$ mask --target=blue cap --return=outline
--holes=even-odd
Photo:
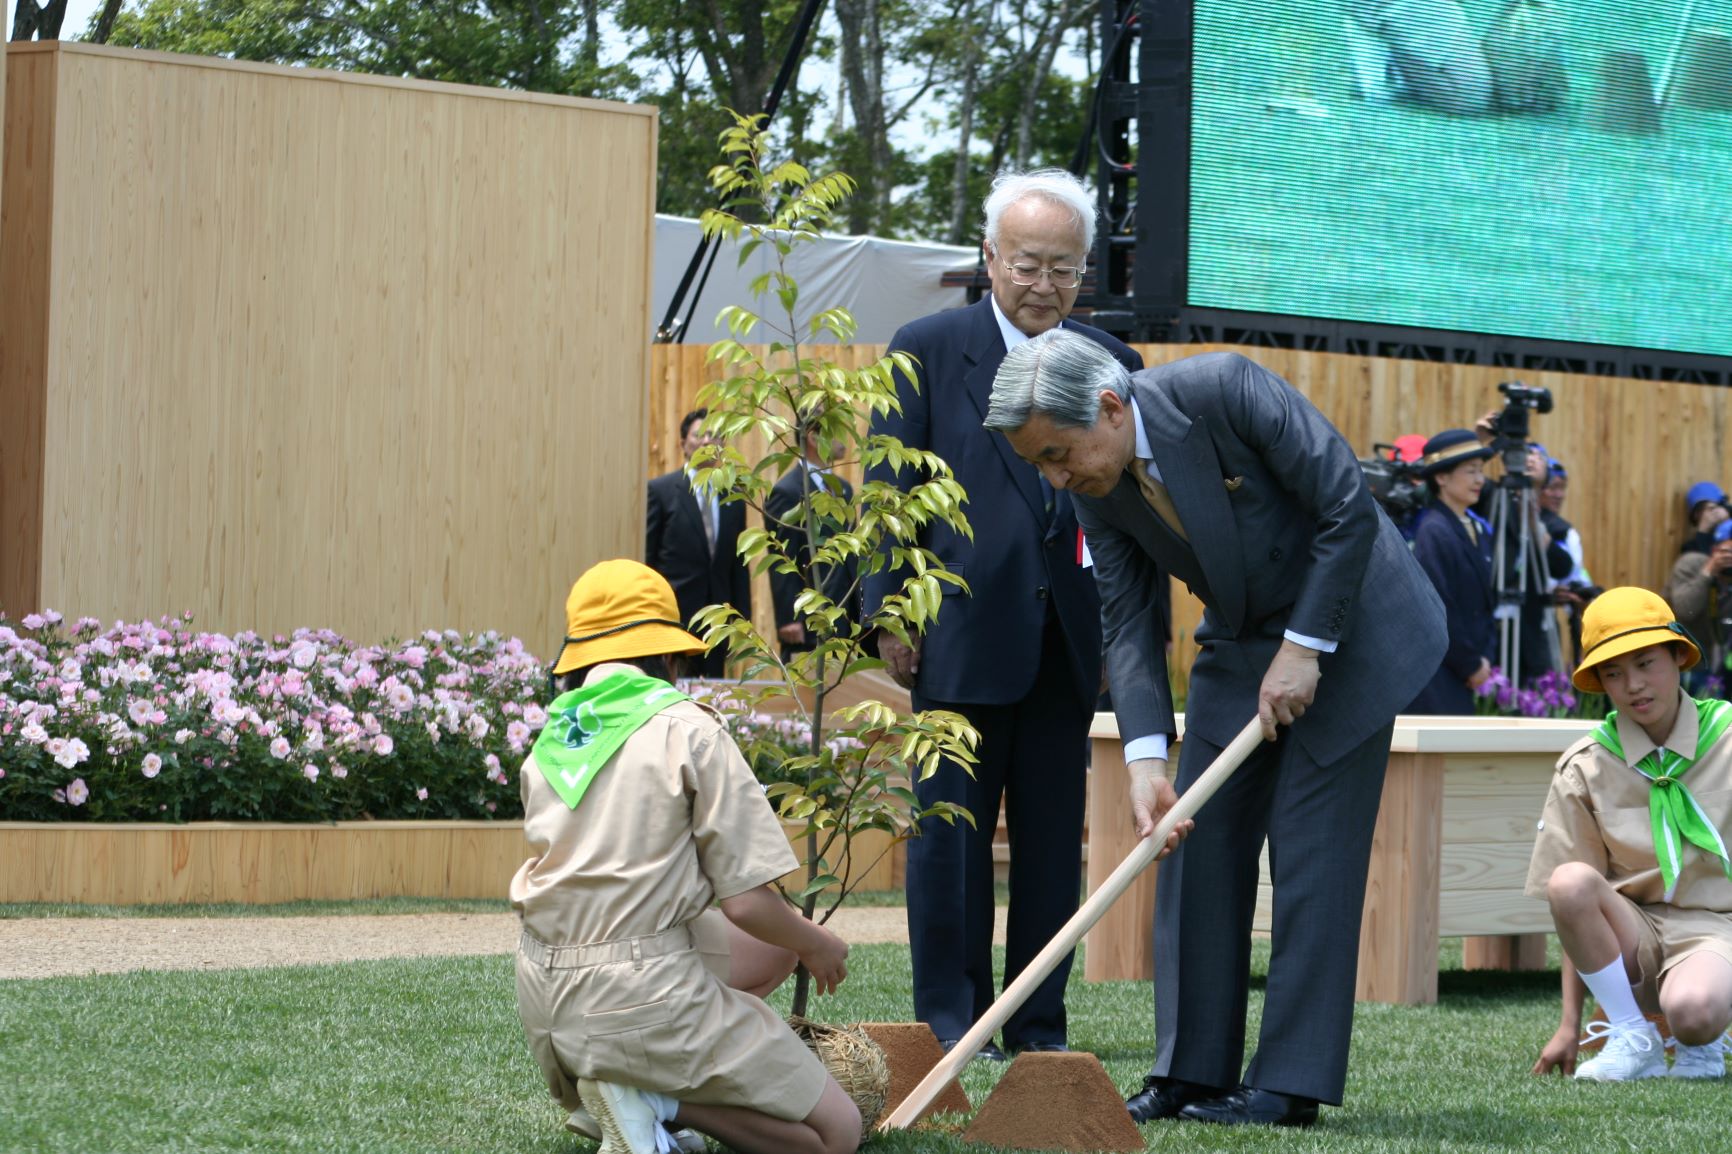
[[[1567,471],[1564,463],[1554,458],[1547,457],[1547,463],[1548,479],[1564,478],[1567,479]]]
[[[1723,502],[1726,498],[1725,492],[1717,483],[1710,481],[1702,481],[1691,486],[1686,495],[1686,514],[1693,513],[1699,503],[1706,501],[1713,502]]]
[[[1718,523],[1712,531],[1712,540],[1717,543],[1727,540],[1732,535],[1732,518]]]

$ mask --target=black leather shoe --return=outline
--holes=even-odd
[[[992,1041],[987,1041],[972,1060],[985,1060],[997,1062],[1003,1062],[1008,1061],[1008,1057],[1002,1049]],[[940,1044],[944,1052],[948,1054],[959,1044],[960,1039],[943,1039]]]
[[[1176,1117],[1190,1103],[1215,1097],[1221,1092],[1215,1088],[1168,1078],[1150,1075],[1145,1077],[1143,1089],[1126,1100],[1126,1106],[1132,1120],[1139,1124],[1154,1120]]]
[[[1316,1100],[1243,1086],[1220,1097],[1189,1103],[1179,1111],[1179,1118],[1228,1125],[1259,1125],[1309,1127],[1317,1121],[1319,1108]]]
[[[1069,1047],[1063,1042],[1035,1042],[1024,1044],[1015,1048],[1015,1053],[1032,1052],[1069,1052]]]

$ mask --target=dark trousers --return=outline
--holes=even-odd
[[[941,1039],[960,1039],[994,1001],[991,943],[994,913],[992,843],[1001,797],[1005,802],[1011,855],[1005,982],[1008,986],[1076,911],[1081,882],[1081,839],[1086,790],[1085,754],[1093,703],[1079,699],[1058,624],[1048,621],[1036,683],[1023,701],[1008,705],[950,703],[913,695],[915,709],[947,709],[963,714],[982,736],[972,778],[956,763],[945,760],[933,776],[913,787],[924,805],[941,799],[965,806],[979,827],[929,818],[907,843],[907,908],[912,958],[914,1012]],[[1005,1023],[1001,1037],[1006,1048],[1066,1041],[1064,993],[1073,958],[1067,958]]]
[[[1252,925],[1259,881],[1259,854],[1267,837],[1273,896],[1272,950],[1257,1051],[1242,1079],[1249,1086],[1339,1105],[1344,1089],[1354,1005],[1357,951],[1370,851],[1392,730],[1391,723],[1335,764],[1318,766],[1289,734],[1259,749],[1199,811],[1193,832],[1159,869],[1154,935],[1157,1054],[1153,1074],[1227,1089],[1240,1082],[1245,1043]],[[1221,748],[1188,734],[1181,749],[1177,786],[1181,793],[1213,763]]]

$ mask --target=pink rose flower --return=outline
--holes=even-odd
[[[429,795],[427,788],[417,788],[416,794],[417,798],[422,801],[427,800]]]
[[[302,770],[303,774],[309,782],[316,782],[320,774],[319,768],[316,765],[308,763]]]
[[[83,778],[76,778],[66,787],[65,794],[66,802],[73,806],[81,806],[86,802],[89,796],[89,789]]]
[[[330,772],[333,779],[342,780],[346,778],[348,774],[347,768],[339,763],[333,762],[330,767]]]
[[[162,769],[162,759],[156,753],[150,753],[144,757],[141,772],[146,779],[155,779]]]
[[[373,740],[373,751],[380,756],[390,756],[394,750],[394,742],[388,734],[381,733]]]
[[[290,743],[287,738],[279,736],[271,742],[269,749],[271,756],[277,759],[286,759],[291,751]]]

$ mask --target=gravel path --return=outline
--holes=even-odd
[[[382,916],[191,918],[31,918],[0,920],[0,979],[36,978],[146,970],[199,970],[321,964],[400,957],[505,954],[515,950],[518,926],[512,914],[410,914]],[[849,943],[906,942],[906,913],[901,907],[842,909],[829,924]],[[1004,910],[999,908],[994,940],[1004,942]]]

